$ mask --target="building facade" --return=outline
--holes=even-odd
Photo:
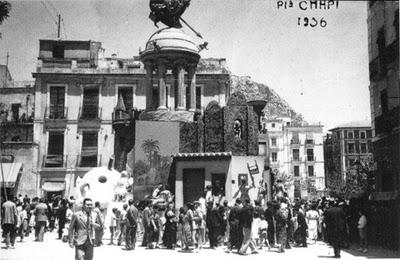
[[[359,163],[365,165],[369,165],[373,160],[372,149],[373,151],[372,142],[372,130],[369,122],[353,122],[341,125],[329,130],[331,133],[327,134],[324,144],[326,182],[328,189],[334,193],[341,193],[340,188],[344,186],[347,172],[352,169]]]
[[[32,196],[36,194],[36,189],[35,185],[37,178],[32,158],[34,151],[37,147],[33,141],[33,127],[34,105],[34,82],[24,81],[17,81],[7,80],[0,88],[0,142],[2,168],[0,170],[4,171],[4,181],[2,178],[2,185],[4,184],[8,196],[20,194]],[[4,191],[2,188],[2,196]]]
[[[35,79],[35,96],[34,141],[40,145],[32,160],[36,163],[40,179],[37,187],[42,195],[62,194],[64,195],[75,194],[75,180],[94,167],[107,166],[110,158],[115,157],[117,170],[124,170],[135,143],[135,124],[139,111],[159,106],[158,100],[163,102],[163,111],[174,111],[177,107],[175,78],[170,70],[165,70],[165,88],[160,89],[155,71],[147,75],[145,68],[139,57],[128,59],[118,58],[114,55],[109,58],[104,57],[104,50],[99,42],[87,41],[64,41],[40,40],[40,46],[37,71],[32,74]],[[224,59],[201,60],[197,68],[194,105],[199,113],[212,99],[224,105],[229,92],[229,76]],[[148,91],[149,80],[154,80],[153,88]],[[146,96],[155,101],[146,105]],[[179,104],[190,102],[181,99]],[[183,77],[187,78],[187,73],[183,73]],[[182,85],[188,91],[188,85]]]
[[[388,238],[388,243],[393,248],[400,249],[400,240],[399,236],[400,222],[400,203],[399,199],[400,183],[400,105],[399,56],[399,1],[368,1],[368,31],[369,63],[371,116],[373,135],[373,150],[375,162],[375,170],[376,188],[377,192],[373,194],[373,200],[378,201],[380,205],[391,211],[393,218],[389,219],[383,223],[384,227],[390,227],[392,237]]]
[[[317,198],[324,194],[325,190],[324,156],[323,151],[323,126],[319,124],[311,125],[296,125],[292,123],[289,117],[275,118],[277,119],[262,120],[262,128],[260,136],[260,145],[265,139],[266,145],[266,154],[272,174],[271,175],[275,180],[280,179],[286,181],[286,189],[291,200],[295,198],[310,199]]]

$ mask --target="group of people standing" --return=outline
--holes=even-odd
[[[110,245],[120,245],[125,250],[135,250],[137,237],[141,238],[141,246],[151,249],[160,248],[174,249],[179,246],[183,252],[193,251],[197,252],[203,249],[206,243],[210,249],[224,246],[227,252],[235,251],[239,254],[245,255],[249,248],[254,255],[265,247],[282,253],[293,246],[306,247],[320,239],[333,245],[335,257],[340,257],[340,250],[346,235],[346,215],[343,209],[344,201],[323,199],[309,202],[301,201],[290,202],[286,194],[264,204],[259,200],[251,201],[246,194],[246,187],[242,187],[243,192],[232,205],[224,199],[223,192],[208,186],[203,195],[197,201],[189,202],[183,207],[176,209],[171,194],[166,188],[157,187],[151,196],[139,202],[131,200],[120,209],[113,208],[110,219]],[[7,248],[14,248],[16,235],[20,235],[22,241],[31,229],[35,229],[35,241],[43,241],[45,232],[58,228],[58,238],[68,242],[76,250],[76,259],[93,259],[93,247],[102,245],[105,226],[102,210],[99,203],[88,198],[83,201],[82,210],[76,211],[73,198],[47,202],[43,199],[35,198],[31,201],[28,197],[23,199],[9,200],[2,204],[2,229]],[[357,224],[360,240],[360,251],[367,252],[367,241],[366,234],[367,218],[361,210]]]

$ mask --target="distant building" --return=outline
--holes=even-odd
[[[94,167],[107,166],[110,158],[114,156],[116,170],[130,170],[134,163],[135,123],[140,111],[159,107],[159,100],[163,102],[163,111],[174,111],[177,107],[177,90],[172,71],[166,69],[165,86],[161,93],[157,81],[157,75],[152,73],[147,76],[153,83],[153,88],[147,91],[146,71],[144,65],[137,56],[129,59],[120,58],[115,55],[106,59],[100,42],[88,41],[68,41],[40,40],[40,44],[37,71],[32,74],[35,79],[35,99],[34,142],[40,145],[33,159],[37,164],[40,179],[38,187],[42,195],[50,196],[54,194],[69,195],[75,192],[75,180]],[[224,106],[229,93],[229,73],[225,67],[225,59],[201,59],[197,68],[194,104],[195,112],[201,112],[210,101],[215,101]],[[189,107],[189,100],[180,100],[180,105],[184,104],[185,109]],[[188,85],[183,85],[185,94],[189,91]],[[146,105],[146,96],[153,101]],[[153,185],[154,180],[149,180],[149,185]],[[133,161],[131,165],[126,165],[129,160]]]
[[[3,163],[4,181],[2,179],[2,175],[0,175],[2,185],[4,184],[8,196],[20,194],[32,196],[36,194],[35,185],[36,178],[35,171],[35,165],[32,160],[33,153],[36,148],[33,141],[33,125],[34,103],[34,82],[24,81],[13,81],[10,74],[7,81],[2,81],[3,83],[0,88],[0,134],[1,162]],[[6,66],[0,66],[1,72],[9,72]],[[3,196],[4,190],[2,187],[1,192]]]
[[[266,157],[269,159],[269,166],[272,172],[271,177],[275,179],[282,179],[286,180],[286,189],[291,200],[295,198],[310,199],[317,198],[325,194],[325,180],[324,165],[323,142],[323,126],[319,124],[301,125],[292,123],[290,117],[279,117],[279,118],[267,120],[263,119],[262,122],[263,127],[261,131],[259,142],[262,147],[265,140]],[[258,150],[263,151],[264,147]]]
[[[344,185],[347,171],[354,167],[356,162],[372,162],[372,130],[369,122],[351,122],[346,124],[341,125],[329,130],[331,133],[327,134],[324,144],[325,162],[325,174],[327,187],[332,191],[337,191],[337,189]]]
[[[399,58],[399,1],[369,1],[368,6],[368,32],[369,62],[371,115],[373,134],[373,150],[376,168],[376,191],[371,198],[376,201],[387,210],[390,210],[393,219],[380,222],[380,226],[391,231],[391,236],[386,236],[387,240],[383,242],[393,248],[400,249],[400,195],[400,134],[399,130],[400,122],[400,101]]]

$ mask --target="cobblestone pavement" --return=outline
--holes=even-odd
[[[254,254],[246,256],[242,256],[235,253],[226,253],[224,246],[214,250],[205,248],[198,253],[187,253],[181,252],[180,247],[174,250],[160,249],[155,249],[151,250],[140,247],[138,242],[135,251],[128,251],[122,250],[122,247],[116,246],[105,245],[94,248],[94,259],[116,259],[121,260],[144,256],[150,259],[172,259],[177,260],[190,258],[190,260],[200,259],[205,260],[209,258],[214,259],[241,259],[245,258],[254,259],[265,259],[269,258],[278,259],[316,259],[333,258],[333,251],[331,247],[322,242],[318,242],[315,244],[311,244],[306,248],[293,248],[288,250],[284,253],[278,253],[276,248],[269,250],[265,248],[259,251],[259,254]],[[49,259],[53,260],[74,259],[74,249],[69,248],[68,244],[56,239],[57,235],[55,231],[45,233],[44,242],[35,242],[32,235],[24,240],[24,242],[16,242],[15,249],[4,249],[5,244],[2,244],[1,255],[1,259],[14,260],[29,259]],[[399,258],[400,255],[395,252],[371,247],[367,255],[359,252],[355,249],[342,251],[342,259],[362,259]],[[105,239],[104,241],[106,245],[110,241]]]

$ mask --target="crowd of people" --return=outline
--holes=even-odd
[[[161,248],[174,249],[178,247],[184,252],[199,252],[206,247],[212,249],[222,247],[228,252],[235,252],[242,255],[247,254],[249,247],[252,254],[256,254],[265,249],[283,252],[294,247],[306,247],[321,240],[332,245],[336,257],[340,257],[340,248],[346,245],[349,229],[344,208],[346,205],[344,201],[323,198],[312,201],[290,201],[285,193],[278,195],[273,201],[251,200],[243,186],[241,195],[234,199],[233,205],[225,199],[220,189],[207,186],[204,193],[198,200],[186,203],[184,207],[176,208],[170,191],[159,184],[155,189],[153,194],[140,201],[128,200],[121,209],[113,208],[106,226],[103,210],[98,202],[94,202],[90,199],[85,199],[79,211],[73,196],[68,199],[55,196],[47,201],[42,198],[19,197],[2,203],[2,222],[3,238],[7,248],[14,248],[16,239],[22,240],[34,232],[35,241],[42,242],[46,232],[57,230],[57,238],[75,247],[77,256],[93,255],[93,247],[103,246],[103,237],[107,226],[110,239],[108,245],[122,246],[123,250],[134,250],[137,240],[141,240],[141,246],[151,249]],[[360,250],[367,254],[367,240],[366,235],[367,219],[365,214],[360,210],[357,226],[360,240]]]

